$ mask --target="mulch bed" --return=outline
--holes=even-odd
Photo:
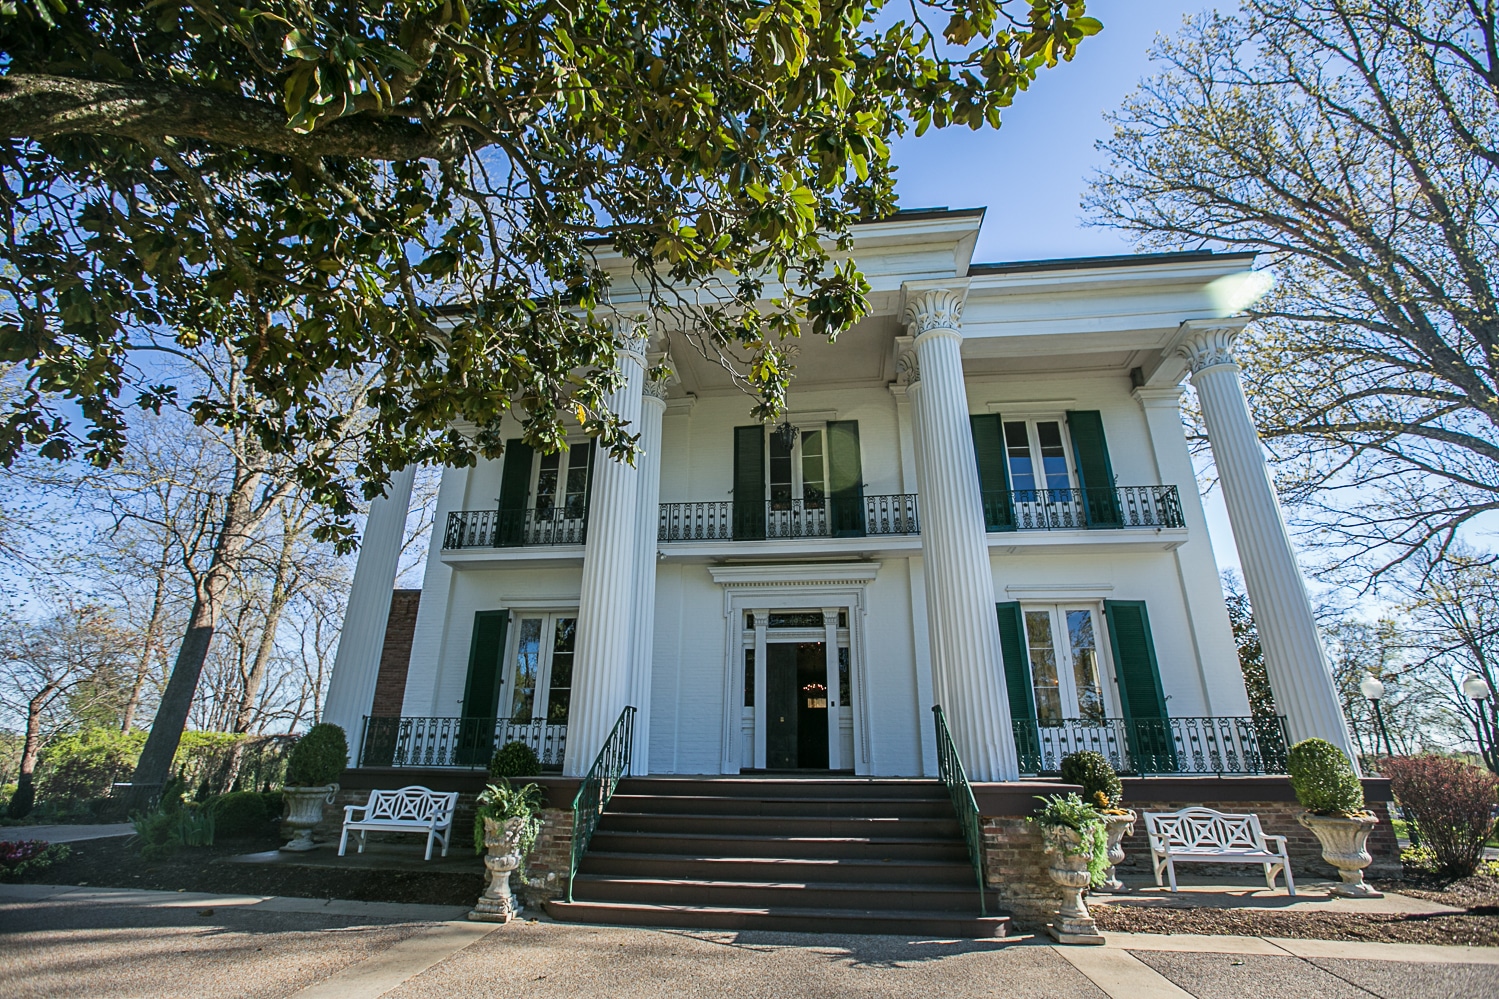
[[[1424,875],[1405,880],[1375,882],[1376,888],[1466,909],[1462,912],[1430,914],[1283,912],[1261,910],[1155,907],[1097,904],[1090,909],[1101,930],[1133,933],[1265,936],[1292,938],[1499,947],[1499,880],[1481,876],[1448,882]]]
[[[224,862],[221,858],[275,847],[277,843],[242,842],[214,847],[187,849],[161,861],[143,861],[127,843],[129,836],[74,843],[70,857],[35,875],[21,877],[23,882],[197,892],[451,905],[472,905],[483,889],[483,872],[394,871]]]

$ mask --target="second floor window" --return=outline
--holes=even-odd
[[[566,519],[579,519],[585,516],[593,446],[591,441],[574,444],[565,452],[538,455],[535,482],[532,493],[535,498],[534,507],[538,518],[552,517],[555,513]]]
[[[825,504],[827,477],[824,430],[801,430],[789,446],[782,435],[772,430],[769,437],[768,481],[771,510],[788,510],[793,508],[795,499],[802,499],[805,510],[822,509]]]
[[[1057,420],[1006,420],[1003,424],[1005,447],[1011,490],[1029,497],[1039,490],[1066,490],[1072,487],[1068,456],[1061,422]]]

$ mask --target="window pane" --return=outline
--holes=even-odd
[[[810,612],[801,612],[769,613],[769,628],[824,628],[824,617],[821,611]]]
[[[823,430],[804,432],[801,436],[802,453],[801,458],[803,489],[803,496],[806,509],[822,509],[826,486],[825,479],[823,444]]]
[[[531,722],[532,716],[543,620],[539,618],[523,618],[520,623],[520,635],[518,640],[516,656],[513,667],[510,717],[517,722]]]
[[[838,703],[840,707],[851,707],[850,650],[846,647],[839,647],[838,653],[839,697]]]
[[[559,479],[559,471],[560,453],[541,454],[537,484],[535,508],[539,519],[550,515],[555,504]]]
[[[1063,717],[1056,660],[1054,639],[1052,634],[1051,615],[1049,611],[1027,611],[1024,616],[1026,626],[1038,721],[1043,724],[1059,724]]]
[[[576,634],[576,618],[558,618],[555,625],[547,713],[547,722],[554,724],[565,724],[568,719],[571,682]]]
[[[1026,423],[1022,421],[1004,423],[1004,432],[1012,491],[1023,494],[1035,490],[1036,484],[1033,469]],[[1029,501],[1031,497],[1023,496],[1018,497],[1022,502]]]
[[[591,460],[593,452],[593,441],[573,445],[569,452],[566,482],[566,509],[565,516],[570,519],[579,519],[585,516],[588,478],[591,472]]]
[[[1098,665],[1096,640],[1092,612],[1088,610],[1070,610],[1066,612],[1072,656],[1073,675],[1078,697],[1078,714],[1080,718],[1095,723],[1103,723],[1106,711]]]
[[[1048,489],[1066,489],[1070,487],[1070,482],[1059,422],[1044,421],[1037,424],[1038,437],[1042,464]]]
[[[771,508],[777,510],[787,510],[791,508],[792,493],[792,457],[791,446],[784,442],[779,434],[772,432],[769,436],[769,477]]]
[[[743,706],[748,707],[753,707],[755,703],[755,650],[751,648],[745,650],[744,669],[744,687]]]

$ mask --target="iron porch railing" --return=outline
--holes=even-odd
[[[934,705],[939,778],[948,791],[968,848],[979,890],[981,915],[987,916],[987,894],[984,875],[983,846],[978,809],[971,786],[947,725],[941,705]]]
[[[1285,774],[1288,737],[1284,718],[1226,717],[1182,717],[1165,719],[1104,719],[1098,722],[1071,718],[1058,723],[1039,724],[1033,719],[1014,719],[1012,725],[1022,776],[1052,775],[1060,772],[1062,758],[1076,751],[1093,751],[1104,755],[1117,772],[1138,775],[1202,774],[1207,775]]]
[[[621,777],[629,772],[632,746],[634,706],[625,706],[579,789],[573,801],[573,830],[566,900],[572,903],[574,878],[592,837]]]
[[[1102,489],[1047,489],[987,491],[982,494],[986,525],[989,531],[1107,528],[1179,528],[1185,526],[1177,486],[1160,486],[1125,486]]]
[[[393,717],[365,716],[358,760],[359,766],[406,767],[485,767],[498,748],[516,740],[532,748],[545,768],[560,768],[565,753],[567,725],[539,721],[484,718],[411,716]]]
[[[443,542],[443,550],[582,544],[586,542],[587,511],[580,516],[561,505],[545,509],[456,511],[449,512]]]
[[[854,536],[916,535],[920,532],[915,494],[867,495],[850,500],[831,497],[815,500],[797,499],[749,504],[721,501],[662,503],[659,508],[658,542],[733,540],[768,540]]]

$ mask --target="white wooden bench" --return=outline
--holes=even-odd
[[[346,805],[338,856],[344,856],[350,831],[358,832],[358,852],[363,853],[367,831],[426,833],[427,839],[425,859],[430,861],[434,840],[440,842],[443,856],[447,854],[450,834],[458,796],[457,792],[439,793],[422,786],[409,786],[396,790],[372,790],[366,805]],[[363,813],[356,821],[355,812]]]
[[[1157,887],[1162,884],[1162,870],[1168,872],[1171,892],[1178,890],[1174,865],[1177,860],[1220,863],[1257,862],[1262,863],[1268,887],[1274,890],[1276,875],[1283,870],[1288,894],[1294,896],[1296,892],[1284,836],[1265,836],[1257,815],[1225,813],[1203,807],[1189,807],[1176,812],[1145,812],[1144,816]]]

